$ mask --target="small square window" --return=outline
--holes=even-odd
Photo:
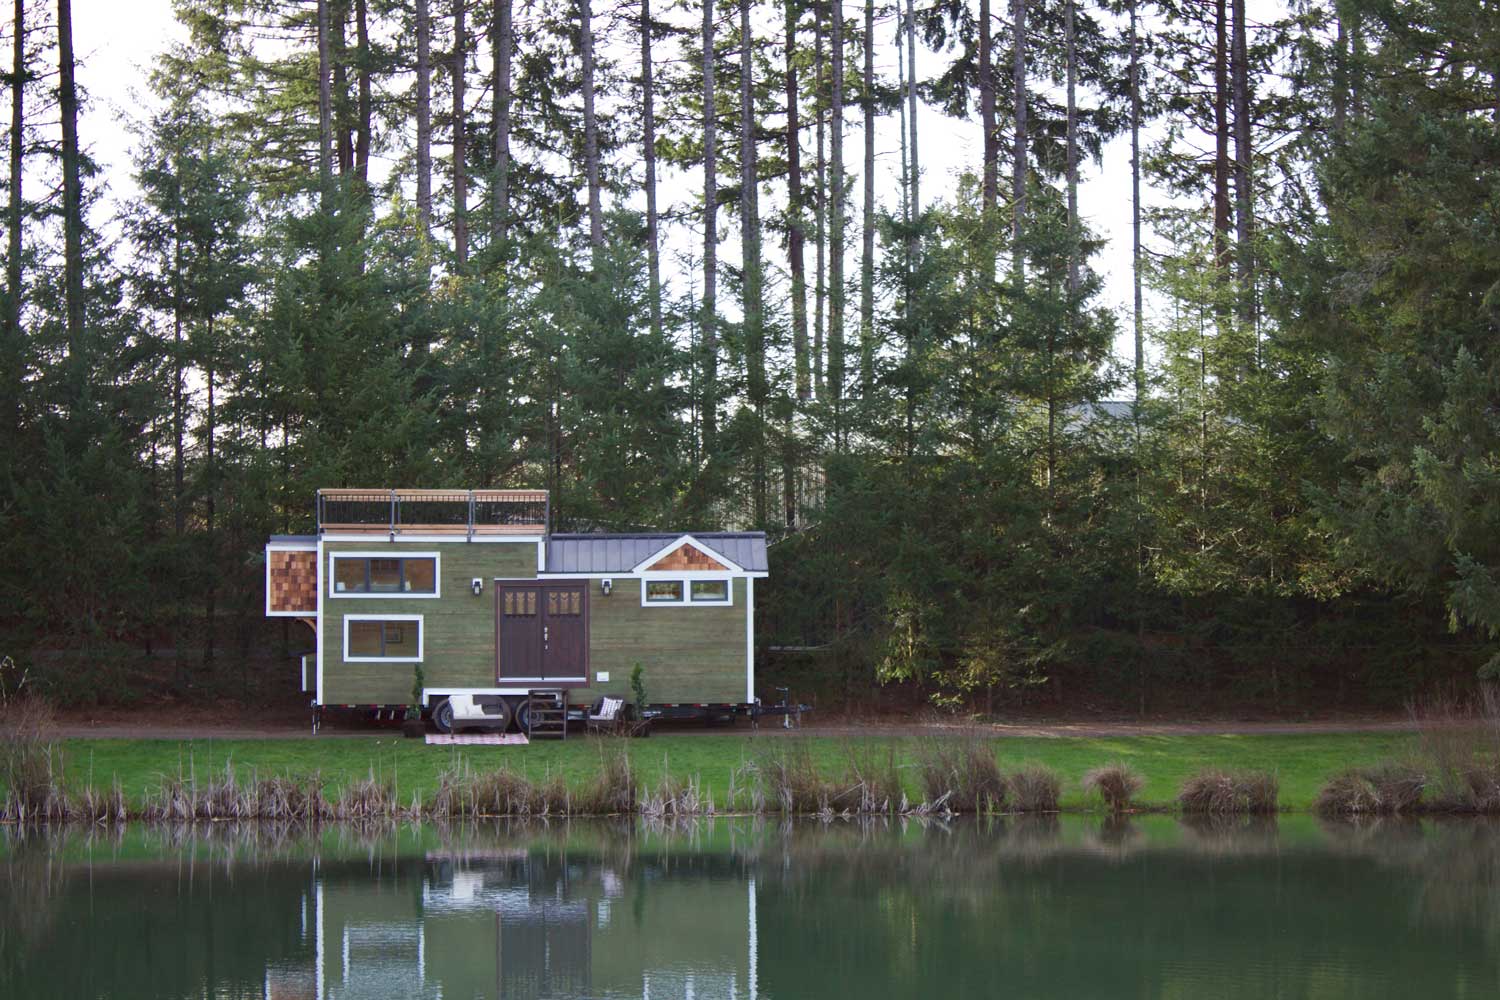
[[[729,580],[694,580],[691,584],[690,592],[692,603],[729,603]]]
[[[648,603],[681,603],[684,598],[684,585],[682,580],[655,580],[646,582],[646,592],[645,596]]]

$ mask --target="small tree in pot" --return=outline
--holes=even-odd
[[[406,737],[413,738],[425,736],[426,726],[421,713],[422,692],[425,685],[425,678],[421,664],[415,664],[413,669],[414,677],[412,692],[412,699],[407,707],[403,724],[403,733]]]

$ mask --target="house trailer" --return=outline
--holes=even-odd
[[[441,730],[452,723],[451,697],[466,696],[506,722],[512,717],[526,729],[530,695],[540,689],[554,692],[573,713],[607,695],[632,700],[631,673],[640,664],[651,717],[755,715],[754,601],[756,581],[767,576],[766,536],[760,532],[551,533],[548,493],[528,490],[323,489],[318,492],[316,534],[272,536],[266,547],[266,614],[300,620],[314,632],[314,650],[302,657],[302,689],[310,695],[316,720],[325,706],[397,712],[410,704],[418,677],[421,703]]]

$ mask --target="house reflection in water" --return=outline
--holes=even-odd
[[[301,900],[310,952],[291,961],[267,963],[266,1000],[340,1000],[344,998],[595,997],[755,997],[755,882],[728,859],[697,856],[666,860],[631,858],[619,869],[599,860],[519,851],[484,854],[440,854],[397,864],[382,877],[363,864],[314,868]]]

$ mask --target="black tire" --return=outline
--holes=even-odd
[[[453,709],[448,699],[443,697],[433,708],[431,716],[434,727],[440,733],[446,734],[453,732]]]
[[[522,697],[515,702],[513,717],[516,728],[521,734],[529,736],[529,720],[530,698]]]
[[[527,729],[522,725],[523,711],[528,702],[528,698],[524,696],[507,696],[510,712],[510,719],[505,732],[515,731],[525,734]]]

